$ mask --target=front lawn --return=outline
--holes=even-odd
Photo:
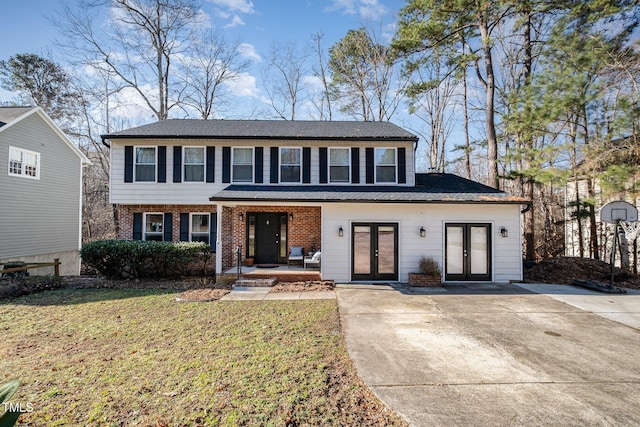
[[[348,356],[339,321],[336,302],[332,300],[178,303],[170,291],[92,289],[49,291],[0,302],[0,383],[19,377],[23,382],[11,401],[33,406],[33,412],[23,414],[19,420],[36,426],[105,425],[151,425],[155,426],[210,425],[403,425],[402,421],[384,408],[360,381]]]

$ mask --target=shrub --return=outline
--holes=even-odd
[[[18,419],[21,413],[13,409],[9,406],[7,404],[9,400],[17,390],[19,386],[20,382],[19,380],[11,380],[11,381],[0,386],[0,403],[4,408],[5,412],[0,416],[0,426],[5,427],[9,427],[14,425]]]
[[[440,276],[441,274],[440,266],[433,258],[429,257],[422,256],[419,262],[419,269],[420,273],[429,276],[433,277]]]
[[[88,243],[83,246],[80,252],[83,262],[89,266],[94,268],[108,279],[172,277],[184,277],[193,269],[195,263],[202,262],[204,267],[211,257],[211,247],[203,242],[164,242],[120,240],[102,240]]]

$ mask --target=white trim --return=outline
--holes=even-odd
[[[219,201],[216,205],[217,220],[216,223],[217,230],[216,237],[216,251],[215,249],[216,257],[216,274],[219,275],[223,273],[223,258],[222,254],[223,252],[221,236],[222,236],[223,206]]]
[[[207,153],[206,146],[182,146],[182,151],[181,168],[182,178],[181,182],[188,184],[197,184],[206,182],[206,177],[207,169],[206,171],[207,159]],[[186,159],[185,150],[188,148],[198,148],[202,149],[203,153],[203,158],[202,169],[203,171],[202,180],[198,181],[192,181],[194,180],[186,181],[186,172],[185,167],[187,166]],[[190,163],[189,166],[199,166],[199,164]]]
[[[328,147],[327,158],[327,185],[345,185],[347,184],[352,185],[351,181],[352,175],[352,169],[353,165],[352,162],[351,147]],[[348,154],[348,175],[346,181],[335,181],[335,182],[331,180],[331,150],[347,150]]]
[[[398,183],[398,158],[397,147],[374,147],[374,184],[381,184],[385,185],[396,184]],[[381,182],[378,181],[377,170],[378,165],[377,158],[377,151],[382,149],[387,150],[394,150],[394,182],[389,181]],[[392,165],[380,165],[383,166],[389,167]]]
[[[255,147],[253,146],[247,147],[249,146],[232,146],[231,149],[230,169],[231,179],[230,178],[231,183],[255,183]],[[234,179],[234,169],[235,163],[234,159],[235,155],[235,149],[251,149],[251,180],[238,180],[240,181]],[[248,164],[241,164],[242,166],[246,166]]]
[[[133,183],[152,184],[157,183],[158,169],[159,169],[158,160],[158,146],[149,146],[133,145]],[[154,179],[151,181],[142,181],[137,179],[137,165],[138,167],[137,158],[137,152],[138,148],[154,148]],[[147,166],[151,164],[144,163],[143,165]]]
[[[303,165],[303,152],[302,147],[292,147],[286,146],[288,147],[279,147],[278,152],[278,183],[285,184],[298,184],[302,183],[303,168],[302,163]],[[299,152],[299,157],[300,161],[298,165],[300,169],[299,177],[299,181],[285,181],[287,182],[282,181],[282,169],[283,165],[282,160],[282,149],[297,149]],[[295,164],[286,164],[289,166],[295,166]]]

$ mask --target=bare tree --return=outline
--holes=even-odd
[[[316,107],[320,116],[320,120],[332,120],[332,101],[330,91],[330,79],[328,71],[328,62],[326,58],[322,43],[322,38],[324,37],[324,33],[320,32],[312,35],[312,49],[317,57],[317,64],[313,68],[313,73],[315,77],[319,79],[322,85],[322,92],[320,98],[312,98],[312,102]]]
[[[173,62],[185,49],[195,26],[203,19],[195,0],[80,0],[74,8],[66,4],[53,22],[66,37],[60,44],[76,61],[99,70],[107,71],[118,77],[119,87],[133,89],[159,120],[167,120],[170,109],[182,103],[184,84],[174,79]],[[110,25],[103,25],[108,30],[98,29],[99,20],[107,11]]]

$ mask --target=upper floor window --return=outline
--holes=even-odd
[[[203,242],[207,244],[210,244],[209,238],[210,234],[210,214],[206,213],[191,213],[190,230],[190,241],[195,242]]]
[[[40,163],[40,153],[35,152],[14,147],[9,147],[9,157],[8,174],[14,176],[18,176],[36,179],[39,179]]]
[[[140,182],[155,182],[156,178],[156,147],[135,147],[135,181]]]
[[[376,183],[396,183],[396,148],[376,148],[375,155],[375,179]]]
[[[205,147],[184,147],[184,182],[204,182],[205,176]]]
[[[232,152],[232,182],[253,182],[253,147],[244,148],[246,147],[233,147]]]
[[[144,226],[144,240],[151,241],[163,241],[163,229],[164,217],[163,213],[145,213],[144,218],[145,223]]]
[[[333,183],[337,183],[350,182],[350,148],[329,148],[329,181]]]
[[[301,148],[290,148],[280,148],[280,182],[291,183],[301,183]]]

